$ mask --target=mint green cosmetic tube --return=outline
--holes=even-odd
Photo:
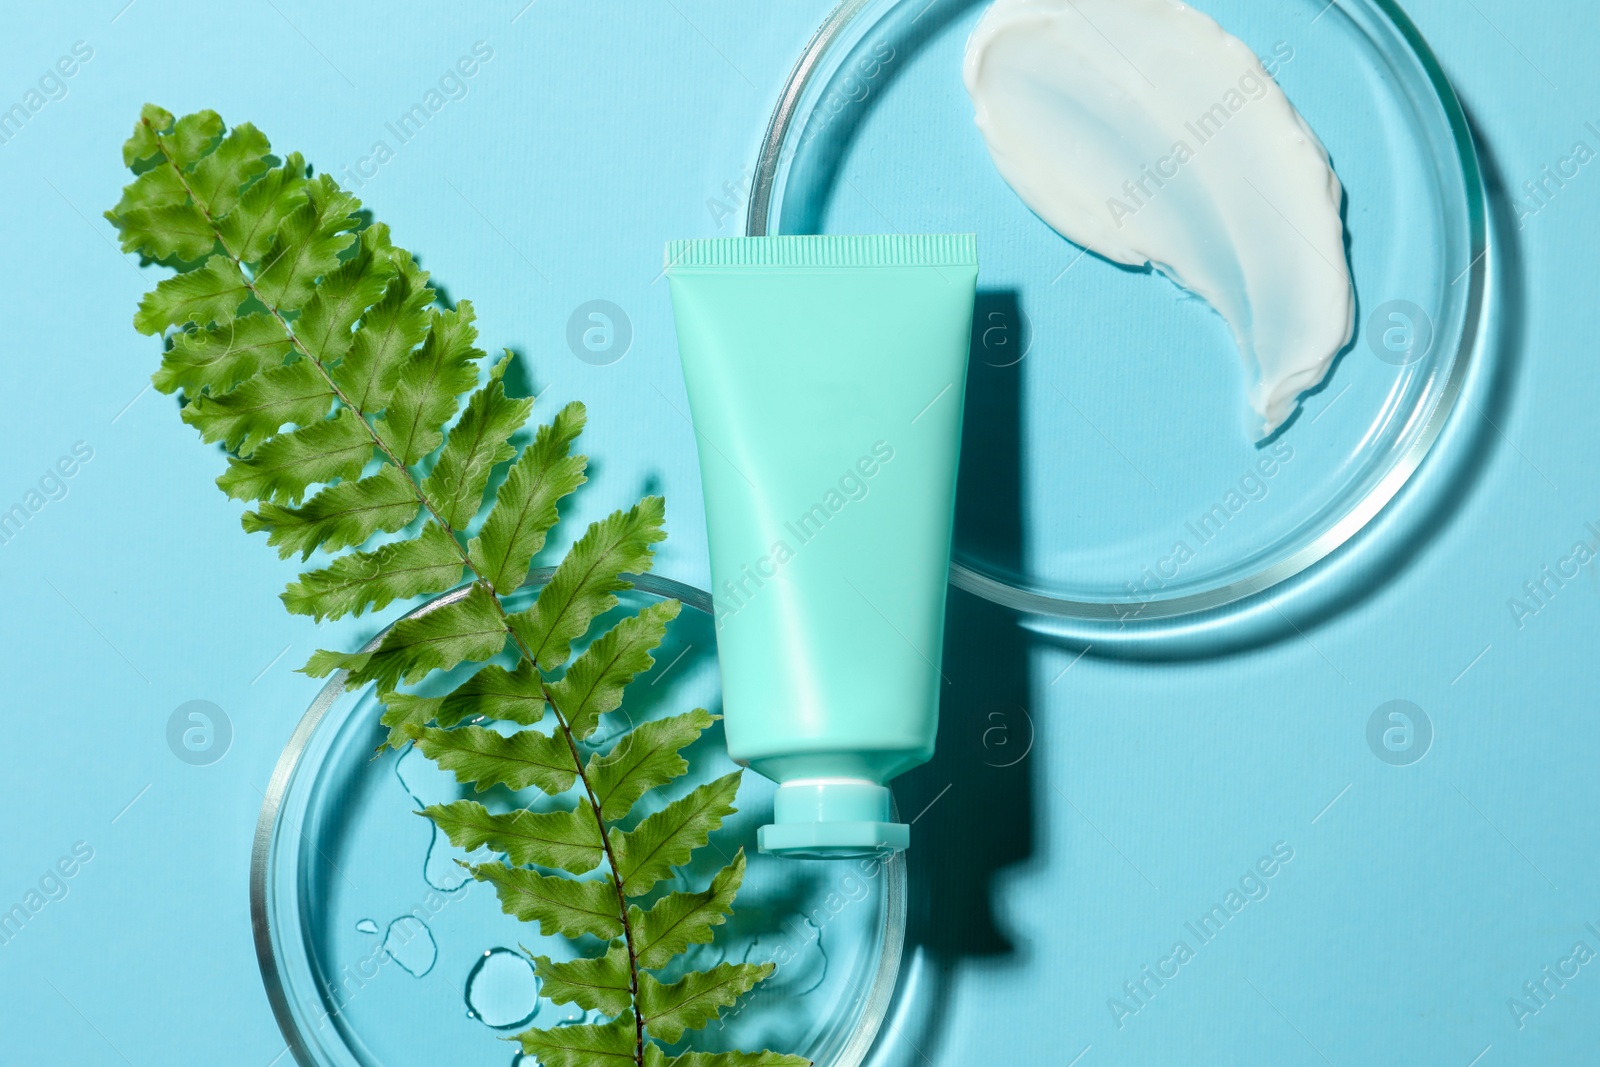
[[[814,858],[860,856],[909,846],[909,826],[893,822],[888,780],[932,757],[943,678],[940,666],[963,400],[977,268],[972,235],[750,237],[673,242],[666,263],[704,488],[727,743],[733,759],[778,782],[773,824],[761,827],[757,843],[766,852]]]

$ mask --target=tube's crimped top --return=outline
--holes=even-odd
[[[887,235],[805,235],[688,239],[671,241],[666,245],[665,266],[669,272],[686,268],[732,266],[853,267],[963,266],[976,263],[976,238],[974,234],[895,234]]]

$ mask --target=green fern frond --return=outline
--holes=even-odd
[[[430,325],[429,307],[435,294],[427,284],[429,274],[417,268],[408,252],[390,247],[388,255],[396,270],[379,300],[366,309],[350,341],[348,354],[329,372],[334,384],[356,409],[364,411],[383,411],[398,382],[402,367],[415,346],[424,338]],[[372,242],[387,244],[387,227],[377,224],[363,234],[378,234]]]
[[[208,443],[219,442],[242,457],[247,457],[287,424],[310,426],[323,419],[333,407],[335,396],[333,389],[312,363],[302,360],[283,366],[273,367],[249,378],[227,392],[200,396],[182,410],[182,419],[200,432],[202,440]]]
[[[634,805],[646,792],[669,783],[687,773],[689,765],[680,753],[717,719],[702,708],[687,713],[642,723],[621,737],[607,753],[593,753],[583,771],[600,805],[602,816],[613,822],[626,817]]]
[[[323,677],[340,669],[350,672],[346,683],[354,686],[376,681],[381,689],[391,689],[402,682],[415,683],[436,670],[448,670],[468,661],[486,661],[502,650],[507,638],[503,613],[493,595],[483,585],[473,584],[464,597],[442,604],[427,613],[403,619],[390,628],[378,646],[369,652],[347,653],[317,651],[302,670],[315,677]]]
[[[688,1051],[669,1058],[656,1047],[651,1045],[643,1061],[645,1067],[810,1067],[810,1062],[803,1057],[764,1051],[751,1053],[739,1051],[711,1052]]]
[[[331,552],[365,543],[378,532],[395,532],[404,528],[419,515],[423,505],[402,472],[394,467],[386,467],[360,481],[344,480],[324,488],[299,507],[287,507],[267,502],[240,517],[246,532],[267,532],[268,544],[278,548],[281,559],[300,551],[303,561],[319,548]]]
[[[468,585],[458,593],[396,623],[366,652],[317,651],[302,670],[317,677],[344,670],[346,686],[377,685],[388,747],[410,745],[475,789],[541,790],[541,810],[495,811],[468,799],[421,811],[456,847],[498,852],[498,861],[465,865],[474,879],[492,886],[505,912],[551,936],[604,942],[603,954],[561,962],[533,957],[546,997],[610,1016],[601,1024],[528,1029],[515,1040],[547,1067],[794,1067],[806,1061],[769,1052],[664,1053],[660,1047],[709,1022],[770,973],[772,967],[730,963],[657,977],[692,945],[709,943],[730,913],[746,869],[742,851],[701,890],[673,891],[644,908],[639,901],[699,850],[734,809],[739,771],[695,788],[624,830],[620,824],[643,798],[686,777],[685,751],[715,720],[704,709],[627,726],[603,752],[587,743],[605,716],[623,708],[629,685],[647,671],[680,605],[664,600],[624,617],[573,654],[651,561],[664,532],[664,502],[653,496],[590,525],[565,554],[530,608],[510,613],[501,599],[521,587],[559,520],[560,504],[586,481],[587,458],[574,448],[587,420],[582,404],[568,404],[517,449],[535,403],[505,390],[511,352],[485,369],[473,305],[440,306],[426,271],[327,174],[313,174],[297,152],[275,159],[265,135],[247,123],[228,129],[212,110],[181,117],[147,104],[122,151],[134,177],[107,215],[124,249],[173,269],[137,306],[134,327],[166,338],[154,386],[183,396],[182,419],[228,454],[218,485],[232,498],[253,503],[240,522],[285,557],[325,556],[284,590],[287,609],[322,621]],[[399,690],[465,664],[480,665],[442,697]],[[494,468],[509,463],[504,481],[485,499]],[[420,521],[420,529],[403,539],[373,544]]]
[[[391,730],[382,747],[401,747],[420,729],[435,723],[446,729],[477,716],[528,726],[538,723],[544,715],[546,700],[543,677],[525,660],[512,670],[493,663],[482,668],[445,697],[429,697],[391,691],[380,692],[380,701],[387,708],[379,720]]]
[[[231,457],[227,471],[217,479],[217,485],[233,499],[298,504],[311,486],[357,477],[371,452],[371,442],[358,415],[348,409],[340,409],[330,418],[312,418],[299,428],[272,436],[247,456]],[[331,392],[311,401],[312,409],[332,403]],[[247,382],[228,397],[246,390],[252,383]]]
[[[216,226],[224,246],[230,248],[243,261],[255,263],[263,259],[284,220],[299,209],[307,200],[307,165],[300,153],[290,153],[281,166],[269,170],[258,180],[244,190],[235,209],[220,218]]]
[[[226,325],[235,318],[240,307],[251,293],[251,287],[236,262],[222,255],[213,255],[198,269],[163,280],[142,299],[134,319],[134,325],[141,333],[156,334],[169,327],[193,323],[202,327],[212,324]]]
[[[530,1029],[517,1036],[523,1054],[536,1057],[541,1067],[592,1067],[596,1065],[620,1065],[639,1062],[637,1029],[633,1020],[621,1015],[607,1024],[563,1025],[545,1029]]]
[[[769,976],[775,968],[774,964],[722,963],[706,971],[693,972],[670,984],[663,983],[648,973],[641,976],[638,999],[650,1035],[668,1043],[676,1043],[687,1030],[700,1029],[720,1016],[722,1009],[732,1005],[755,985]]]
[[[164,356],[161,368],[153,375],[153,384],[158,391],[169,394],[182,390],[193,397],[211,392],[224,393],[267,368],[280,366],[292,349],[292,342],[274,317],[265,313],[250,313],[220,326],[179,332],[172,336],[172,347]]]
[[[283,314],[300,310],[310,298],[319,279],[338,267],[341,255],[355,240],[354,232],[359,225],[359,200],[340,189],[330,176],[322,174],[305,182],[305,200],[285,215],[261,257],[260,269],[253,275],[252,290],[262,304]]]
[[[511,467],[479,534],[468,545],[472,564],[501,596],[512,592],[523,583],[533,557],[543,548],[548,532],[558,520],[558,503],[585,482],[586,456],[569,454],[572,445],[585,427],[586,413],[582,405],[574,401],[562,409],[551,424],[540,428],[533,443]]]
[[[294,330],[302,348],[318,364],[329,366],[346,357],[353,344],[352,329],[368,307],[382,296],[396,271],[394,263],[379,251],[376,255],[370,241],[362,241],[355,253],[321,279],[310,300],[296,320]]]
[[[687,862],[693,852],[704,845],[726,817],[736,811],[732,803],[740,782],[741,773],[736,771],[699,787],[645,819],[632,831],[610,830],[609,843],[622,893],[631,898],[645,895],[660,881],[670,875],[673,868]]]
[[[575,939],[586,935],[607,939],[618,937],[625,927],[617,912],[615,890],[608,880],[579,880],[543,874],[527,868],[510,868],[497,862],[469,867],[473,877],[494,886],[504,912],[524,922],[538,923],[541,935]]]
[[[707,890],[695,892],[676,892],[663,897],[645,911],[635,905],[630,907],[630,925],[634,932],[634,953],[640,968],[662,969],[691,945],[711,943],[715,926],[722,925],[731,913],[734,900],[743,880],[746,864],[742,848],[730,863],[714,876]]]
[[[267,138],[251,123],[241,123],[233,128],[214,150],[196,160],[189,183],[197,213],[204,219],[224,216],[237,205],[244,187],[254,178],[267,169],[266,155],[270,147]],[[223,122],[214,112],[207,115],[208,122],[214,119],[215,130],[220,131]],[[215,134],[208,130],[204,138],[208,140]]]
[[[359,614],[369,608],[380,609],[393,601],[448,590],[459,582],[463,568],[455,540],[438,522],[429,522],[416,538],[387,544],[369,552],[359,552],[341,556],[327,567],[305,573],[280,596],[290,613],[310,615],[319,620]]]
[[[620,707],[624,689],[639,675],[649,670],[655,662],[651,653],[664,639],[667,626],[679,613],[681,606],[675,599],[653,603],[635,615],[622,620],[591,644],[550,688],[552,701],[564,710],[572,732],[580,740],[586,740],[599,724],[601,716]]]
[[[603,956],[554,963],[548,956],[534,956],[535,971],[542,983],[541,993],[553,1002],[575,1004],[586,1010],[594,1010],[608,1016],[619,1016],[630,1009],[632,1001],[632,981],[627,942],[615,939]]]
[[[520,809],[504,814],[493,814],[476,801],[460,800],[446,804],[429,806],[422,811],[459,848],[469,851],[485,846],[504,855],[516,866],[537,865],[565,870],[573,874],[584,874],[598,867],[606,849],[589,801],[580,799],[575,809],[539,812]]]
[[[473,362],[485,354],[472,345],[477,336],[474,311],[470,303],[462,300],[455,311],[431,310],[428,330],[421,348],[400,366],[398,382],[383,415],[373,424],[379,440],[398,465],[409,466],[430,454],[444,440],[444,427],[459,408],[460,395],[477,383],[477,370]]]
[[[451,431],[431,471],[421,487],[425,497],[438,502],[440,513],[445,525],[463,529],[481,509],[483,495],[493,467],[516,454],[509,438],[525,424],[533,405],[532,399],[507,398],[502,377],[512,358],[510,351],[491,369],[488,382],[470,398],[460,419]]]
[[[620,511],[590,526],[557,567],[532,608],[509,617],[511,627],[528,650],[528,657],[546,672],[560,666],[571,656],[571,643],[587,633],[594,618],[618,605],[617,593],[633,587],[622,575],[648,571],[653,555],[652,545],[663,539],[664,503],[659,497],[648,497],[626,512]]]
[[[552,797],[570,790],[580,770],[564,737],[533,730],[523,730],[507,735],[485,727],[467,726],[459,729],[416,728],[411,734],[419,749],[442,768],[454,772],[459,783],[474,784],[479,793],[499,784],[518,791],[534,786]]]

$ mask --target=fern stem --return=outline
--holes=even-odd
[[[624,891],[619,867],[611,846],[606,823],[601,814],[601,806],[592,784],[582,769],[583,765],[575,738],[564,715],[556,703],[549,688],[546,684],[543,688],[545,699],[559,723],[575,763],[581,769],[578,778],[582,782],[598,824],[604,853],[612,875],[612,882],[616,892],[622,929],[629,960],[630,1001],[634,1017],[636,1037],[635,1062],[642,1067],[644,1054],[644,1020],[638,1001],[639,967],[627,899]],[[503,609],[496,598],[496,604],[503,616]],[[521,647],[521,640],[512,635]]]
[[[413,472],[401,462],[369,422],[366,413],[343,393],[324,364],[309,352],[279,308],[263,298],[246,263],[229,247],[208,205],[195,195],[184,171],[169,154],[159,134],[154,138],[163,158],[211,228],[217,244],[239,270],[250,293],[275,319],[296,351],[316,369],[340,404],[359,415],[375,447],[403,474],[415,498],[450,536],[463,566],[473,574],[473,583],[482,586],[490,595],[503,627],[521,655],[540,673],[544,697],[569,748],[595,818],[618,903],[620,922],[629,956],[630,1005],[634,1016],[636,1038],[634,1062],[643,1067],[645,1042],[644,1019],[638,1003],[639,967],[627,900],[599,800],[588,777],[576,737],[565,714],[559,708],[530,649],[512,627],[500,597],[460,543],[459,535],[421,488]],[[147,119],[140,119],[154,133],[158,133]]]

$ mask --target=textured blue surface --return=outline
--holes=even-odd
[[[10,106],[80,40],[94,54],[0,151],[0,229],[9,252],[0,302],[9,323],[0,442],[0,509],[21,501],[78,441],[93,453],[0,551],[7,690],[0,908],[52,896],[0,948],[5,1063],[272,1063],[283,1049],[257,975],[246,905],[251,828],[274,760],[317,684],[291,671],[316,644],[350,643],[373,622],[314,628],[274,602],[293,569],[237,529],[237,509],[210,485],[222,462],[179,422],[171,399],[143,390],[157,347],[128,327],[133,303],[153,279],[116,252],[100,214],[123,182],[115,151],[143,100],[245,118],[339,175],[387,138],[395,152],[358,191],[453,295],[476,302],[487,341],[526,353],[545,404],[582,396],[591,406],[592,514],[658,488],[672,505],[662,572],[703,585],[705,564],[694,455],[659,264],[666,238],[736,232],[739,191],[778,86],[826,4],[653,0],[510,3],[465,16],[432,5],[216,4],[106,0],[34,8],[0,39],[0,106]],[[1590,1061],[1600,1037],[1600,965],[1572,958],[1575,944],[1600,953],[1600,871],[1593,783],[1600,568],[1587,564],[1518,621],[1507,602],[1600,534],[1600,470],[1593,461],[1600,180],[1589,163],[1539,203],[1523,191],[1586,144],[1600,149],[1599,11],[1585,3],[1420,0],[1409,6],[1473,114],[1498,211],[1496,378],[1441,447],[1465,450],[1471,477],[1408,494],[1398,506],[1433,518],[1331,617],[1294,619],[1280,641],[1187,661],[1114,659],[1035,637],[956,596],[948,656],[990,657],[956,677],[935,763],[904,780],[901,807],[918,817],[912,867],[918,905],[904,1001],[881,1051],[882,1063],[1536,1064]],[[631,350],[607,367],[578,360],[565,343],[568,315],[591,299],[615,301],[632,319]],[[1376,758],[1366,735],[1374,711],[1399,698],[1424,708],[1435,734],[1423,760],[1398,767]],[[210,766],[180,761],[168,747],[168,717],[189,700],[214,701],[232,722],[231,748]],[[481,39],[495,54],[418,135],[398,147],[385,127]],[[1187,930],[1281,842],[1294,852],[1208,944]],[[1193,956],[1139,1001],[1123,992],[1183,940]]]

